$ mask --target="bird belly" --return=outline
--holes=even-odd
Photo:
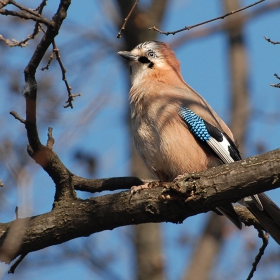
[[[177,119],[171,119],[165,121],[164,125],[160,125],[160,122],[154,123],[140,122],[134,126],[134,136],[136,148],[138,152],[151,172],[159,179],[163,181],[171,181],[179,175],[186,173],[201,171],[206,169],[211,166],[219,165],[220,161],[217,165],[205,151],[199,142],[194,137],[188,129],[179,118]]]

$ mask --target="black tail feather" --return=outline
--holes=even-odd
[[[235,211],[232,205],[233,204],[225,204],[223,205],[218,206],[220,207],[216,207],[217,210],[225,216],[232,222],[241,230],[242,229],[242,225],[241,221],[239,217]]]
[[[254,202],[255,201],[246,201],[246,203],[247,207],[263,226],[266,231],[271,235],[276,242],[280,245],[280,208],[271,200],[270,200],[268,196],[262,193],[258,195],[259,198],[263,206],[264,210],[262,211],[258,208]]]

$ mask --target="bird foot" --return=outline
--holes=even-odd
[[[133,195],[137,194],[136,193],[141,191],[142,190],[147,189],[152,187],[148,184],[150,183],[148,182],[142,185],[136,186],[132,186],[130,190],[131,190],[130,192],[129,203],[131,202]]]
[[[136,193],[141,191],[141,190],[150,188],[149,185],[149,183],[145,183],[145,184],[137,186],[132,186],[130,190],[132,196],[133,195]]]
[[[173,182],[175,182],[182,179],[187,175],[185,174],[181,174],[183,175],[178,175],[178,176],[174,178]]]

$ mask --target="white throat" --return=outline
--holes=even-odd
[[[130,75],[132,86],[137,84],[141,82],[141,81],[150,69],[149,70],[147,64],[138,63],[134,63],[130,66],[131,68],[131,75]]]

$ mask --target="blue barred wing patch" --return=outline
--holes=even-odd
[[[181,117],[187,124],[191,132],[202,141],[207,141],[210,139],[210,135],[205,124],[204,120],[189,109],[183,106],[180,106],[179,110],[179,114]]]

